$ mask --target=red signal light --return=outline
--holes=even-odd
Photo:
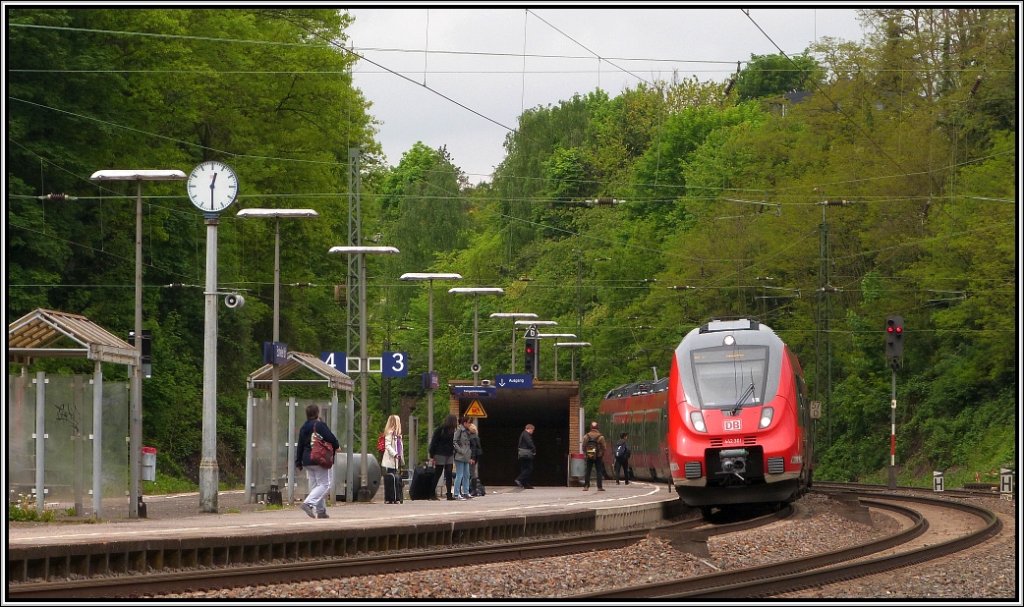
[[[889,333],[893,333],[895,329],[894,328],[894,327],[890,325],[890,326],[887,327],[887,332]]]
[[[903,330],[903,327],[901,326],[897,326],[895,329],[896,333],[898,334],[902,334]]]

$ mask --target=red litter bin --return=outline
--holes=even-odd
[[[156,466],[157,448],[144,446],[141,448],[142,456],[142,480],[147,481],[156,481]]]

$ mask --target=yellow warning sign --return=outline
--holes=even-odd
[[[481,404],[478,400],[473,400],[468,408],[464,414],[467,417],[487,418],[487,414]]]

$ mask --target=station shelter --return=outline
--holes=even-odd
[[[7,355],[8,364],[21,365],[21,373],[8,377],[7,428],[8,503],[35,502],[36,511],[42,514],[46,502],[73,502],[76,514],[85,515],[86,494],[91,496],[93,517],[101,517],[103,498],[125,499],[129,486],[129,447],[130,398],[128,382],[104,382],[103,364],[132,366],[140,364],[137,350],[131,345],[82,315],[40,308],[9,324]],[[28,370],[34,361],[43,358],[83,358],[93,361],[93,375],[53,375],[40,371],[30,376]]]
[[[338,453],[339,457],[351,449],[354,409],[353,391],[354,383],[350,377],[312,354],[290,351],[278,370],[279,392],[278,411],[272,411],[271,393],[273,366],[268,363],[251,373],[247,378],[246,450],[245,469],[245,493],[247,501],[251,503],[261,500],[280,505],[282,497],[290,502],[294,500],[298,481],[294,464],[298,429],[306,420],[305,409],[308,404],[317,404],[320,409],[320,417],[337,437],[342,445]],[[326,386],[330,392],[329,397],[314,398],[307,395],[317,390],[309,390],[310,386]],[[328,495],[335,495],[334,487],[344,484],[347,490],[354,480],[332,477],[332,488]],[[344,403],[339,402],[339,391],[346,393]],[[296,396],[299,386],[307,396]],[[286,397],[285,392],[294,393]]]
[[[519,473],[517,448],[520,435],[528,423],[535,426],[533,437],[537,452],[533,470],[533,484],[537,486],[569,486],[571,479],[570,474],[573,455],[579,453],[584,421],[580,400],[579,381],[533,381],[530,388],[507,388],[491,385],[493,396],[459,394],[459,387],[473,386],[471,380],[451,380],[450,385],[449,413],[459,417],[466,415],[475,419],[483,452],[477,470],[483,485],[510,486]]]

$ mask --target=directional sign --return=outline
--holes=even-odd
[[[492,386],[452,386],[452,394],[456,396],[464,397],[493,398],[496,394],[496,387]]]
[[[532,388],[533,375],[528,374],[505,374],[496,376],[495,383],[497,387],[507,389],[528,389]]]
[[[487,414],[481,404],[478,400],[473,400],[472,402],[465,412],[463,416],[469,417],[486,418]]]

